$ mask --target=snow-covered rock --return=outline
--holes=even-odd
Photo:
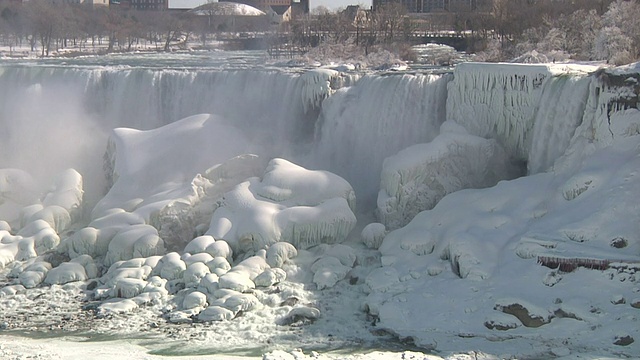
[[[223,205],[214,212],[207,235],[226,240],[235,252],[257,251],[281,241],[289,242],[297,248],[302,249],[325,242],[333,243],[342,242],[355,225],[355,216],[352,211],[355,207],[355,195],[350,185],[341,178],[328,172],[308,170],[282,159],[275,159],[270,162],[261,179],[253,178],[241,184],[225,195]]]
[[[370,223],[364,227],[361,233],[361,238],[363,243],[369,248],[378,249],[382,242],[387,232],[385,225],[381,223]]]

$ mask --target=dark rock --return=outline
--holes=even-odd
[[[92,290],[96,289],[98,285],[98,282],[96,280],[92,280],[86,285],[86,289],[91,291]]]
[[[619,249],[624,248],[628,246],[628,241],[625,239],[620,237],[616,237],[610,241],[610,246],[614,247]]]
[[[633,343],[634,341],[633,337],[632,337],[629,335],[625,335],[623,336],[616,336],[614,343],[616,345],[623,346],[627,346]]]
[[[549,323],[552,319],[551,315],[545,318],[540,316],[532,315],[530,314],[528,309],[520,304],[516,303],[506,306],[496,306],[495,309],[514,316],[520,320],[522,324],[526,327],[531,327],[536,328]]]
[[[493,330],[497,330],[504,331],[512,329],[517,328],[516,324],[508,324],[496,322],[492,320],[488,320],[484,322],[484,326],[489,329]]]
[[[282,302],[280,305],[281,306],[294,306],[300,302],[300,300],[296,297],[290,297]]]

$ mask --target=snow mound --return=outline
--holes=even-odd
[[[236,128],[224,124],[220,118],[206,114],[186,118],[156,129],[144,131],[120,128],[113,131],[105,157],[108,176],[114,181],[110,191],[93,209],[92,218],[97,220],[115,208],[121,208],[142,218],[144,222],[155,227],[168,248],[176,250],[192,239],[193,229],[198,223],[203,222],[213,209],[209,202],[215,202],[220,193],[212,189],[217,183],[222,191],[244,180],[246,175],[252,174],[257,157],[243,154],[250,153],[254,145]],[[193,209],[204,203],[199,212]],[[229,165],[220,165],[228,160]]]
[[[345,180],[329,172],[308,170],[283,159],[275,159],[270,162],[261,178],[252,178],[225,194],[222,205],[214,212],[207,235],[226,240],[234,252],[256,251],[282,241],[291,243],[298,249],[304,249],[322,243],[341,243],[355,225],[355,196],[352,188]]]
[[[0,214],[2,218],[0,234],[0,270],[16,260],[22,261],[34,258],[56,248],[61,240],[59,236],[68,230],[74,222],[78,221],[82,212],[83,198],[83,190],[82,177],[78,172],[72,169],[65,170],[56,176],[51,187],[42,195],[42,202],[39,197],[40,192],[31,176],[24,171],[13,169],[2,169],[0,173]],[[27,281],[35,286],[34,279]]]

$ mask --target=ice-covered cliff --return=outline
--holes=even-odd
[[[510,153],[528,161],[531,175],[514,180],[501,182],[489,189],[458,191],[444,197],[433,209],[419,213],[408,225],[387,234],[380,246],[382,267],[370,273],[366,281],[370,288],[366,307],[373,316],[380,319],[380,326],[415,340],[424,346],[454,349],[458,346],[441,333],[472,339],[485,338],[500,342],[502,352],[523,354],[523,345],[540,338],[541,346],[529,353],[544,356],[572,353],[582,348],[593,352],[631,354],[637,351],[638,280],[635,274],[640,264],[640,208],[633,199],[640,193],[640,180],[637,176],[640,151],[639,72],[605,69],[588,75],[557,75],[555,68],[514,66],[466,65],[460,68],[462,77],[450,83],[449,92],[467,99],[448,104],[448,108],[454,107],[452,116],[472,132],[497,139]],[[482,350],[491,346],[474,341]],[[511,86],[518,86],[516,94],[509,94]],[[487,89],[488,93],[472,90],[477,87]],[[546,74],[543,81],[534,83],[542,74]],[[465,113],[457,107],[469,106]],[[418,306],[422,311],[409,312]]]

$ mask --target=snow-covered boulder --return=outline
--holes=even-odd
[[[183,279],[186,287],[193,287],[197,286],[202,278],[206,275],[210,273],[209,267],[205,264],[201,262],[196,262],[189,265],[186,270],[183,274]]]
[[[83,179],[81,174],[74,169],[67,169],[56,176],[53,185],[47,194],[43,198],[42,203],[45,208],[52,206],[60,207],[66,210],[72,219],[75,219],[81,215],[84,191],[83,188]]]
[[[368,247],[374,249],[378,249],[382,242],[387,232],[385,225],[381,223],[370,223],[364,227],[361,233],[361,238],[363,243]]]
[[[51,285],[56,284],[63,284],[76,281],[84,281],[98,276],[98,268],[93,259],[87,255],[83,255],[71,260],[71,261],[63,263],[47,272],[44,282]]]
[[[262,273],[255,278],[254,281],[255,285],[259,287],[269,287],[281,282],[286,279],[286,272],[279,268],[270,268],[272,269],[267,269]]]
[[[35,221],[42,220],[48,223],[53,230],[57,233],[60,233],[67,229],[67,227],[71,224],[72,220],[71,216],[68,210],[58,205],[49,205],[31,215],[25,223],[31,223]]]
[[[206,293],[212,295],[219,289],[219,276],[213,273],[210,273],[203,276],[200,280],[198,287],[197,286],[198,291]]]
[[[42,261],[43,262],[36,262],[26,267],[19,275],[19,280],[22,285],[26,288],[33,288],[37,286],[43,282],[48,272],[52,267],[50,263]]]
[[[297,255],[297,250],[292,244],[284,242],[279,242],[272,245],[267,249],[266,258],[267,263],[273,268],[277,268],[280,267],[289,260],[295,258]]]
[[[356,221],[353,211],[355,207],[355,197],[353,189],[345,180],[329,172],[308,170],[283,159],[272,159],[261,179],[253,178],[237,186],[225,195],[223,205],[214,212],[207,234],[226,240],[234,251],[246,251],[262,249],[281,241],[286,241],[302,249],[325,242],[335,243],[343,241],[354,226]]]
[[[156,267],[154,268],[153,273],[155,275],[160,275],[161,278],[168,280],[173,280],[182,278],[184,272],[187,268],[186,264],[181,258],[179,254],[174,252],[172,252],[163,256]]]
[[[198,291],[194,291],[184,297],[182,308],[187,309],[202,308],[206,306],[207,300],[206,295]]]
[[[209,306],[198,315],[198,320],[203,322],[220,321],[230,320],[234,318],[235,314],[234,312],[230,310],[220,306]]]
[[[195,238],[188,243],[184,248],[184,252],[193,254],[205,252],[208,246],[213,244],[216,240],[211,236],[207,235],[203,235]]]
[[[221,275],[227,272],[231,269],[231,266],[228,260],[224,257],[215,257],[214,259],[206,263],[212,273],[217,273],[215,274]]]
[[[253,280],[259,275],[269,268],[269,266],[264,258],[260,256],[252,256],[233,267],[219,278],[219,288],[228,289],[240,292],[244,292],[255,288],[255,284]]]
[[[310,269],[313,274],[313,281],[319,289],[331,288],[339,281],[343,280],[351,270],[356,261],[356,252],[350,247],[342,244],[332,245],[323,245],[319,247],[323,253],[315,262],[311,264]]]
[[[164,242],[160,238],[157,231],[154,227],[147,225],[134,225],[123,229],[114,236],[109,243],[108,250],[105,256],[104,262],[107,267],[117,261],[141,257],[147,257],[162,254],[164,251]]]

